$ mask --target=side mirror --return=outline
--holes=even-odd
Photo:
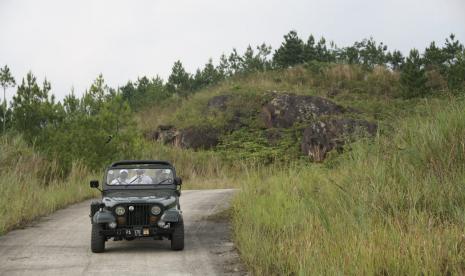
[[[90,187],[93,188],[98,188],[99,186],[99,181],[97,180],[91,180],[90,183]]]
[[[182,186],[182,179],[179,177],[175,177],[175,184],[180,186],[181,184]]]

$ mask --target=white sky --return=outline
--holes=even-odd
[[[236,0],[232,1],[210,0],[125,0],[41,0],[0,0],[0,66],[8,64],[18,83],[30,69],[42,81],[45,76],[51,81],[53,93],[61,100],[74,86],[76,94],[81,95],[101,72],[110,86],[115,87],[143,75],[152,76],[158,74],[166,79],[175,60],[180,59],[188,71],[192,72],[212,57],[215,61],[223,52],[229,53],[234,46],[242,53],[248,44],[257,45],[265,42],[277,49],[288,30],[295,29],[305,41],[310,33],[335,41],[338,46],[346,46],[369,36],[388,45],[390,50],[399,49],[405,53],[412,47],[423,49],[433,40],[442,43],[450,33],[455,33],[458,39],[465,43],[465,0],[306,0]],[[7,92],[10,99],[15,90],[11,89]]]

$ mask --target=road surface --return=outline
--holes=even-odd
[[[5,235],[0,237],[0,275],[160,275],[244,275],[245,271],[230,239],[229,223],[225,220],[212,220],[207,217],[226,209],[235,190],[223,189],[221,190],[206,190],[184,191],[181,197],[181,206],[184,212],[185,228],[185,249],[181,251],[170,251],[170,241],[139,240],[129,241],[107,241],[105,254],[93,254],[90,250],[90,240],[91,226],[89,216],[89,201],[73,205],[41,219],[32,225],[22,229],[12,231]]]

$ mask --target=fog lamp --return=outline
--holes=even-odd
[[[109,225],[108,226],[113,229],[116,228],[117,224],[116,222],[111,222],[107,224]]]

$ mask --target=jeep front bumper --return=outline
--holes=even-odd
[[[101,230],[100,233],[106,237],[117,237],[128,238],[145,237],[166,236],[172,234],[174,230],[169,228],[165,229],[157,227],[122,227],[124,228],[109,229]]]

